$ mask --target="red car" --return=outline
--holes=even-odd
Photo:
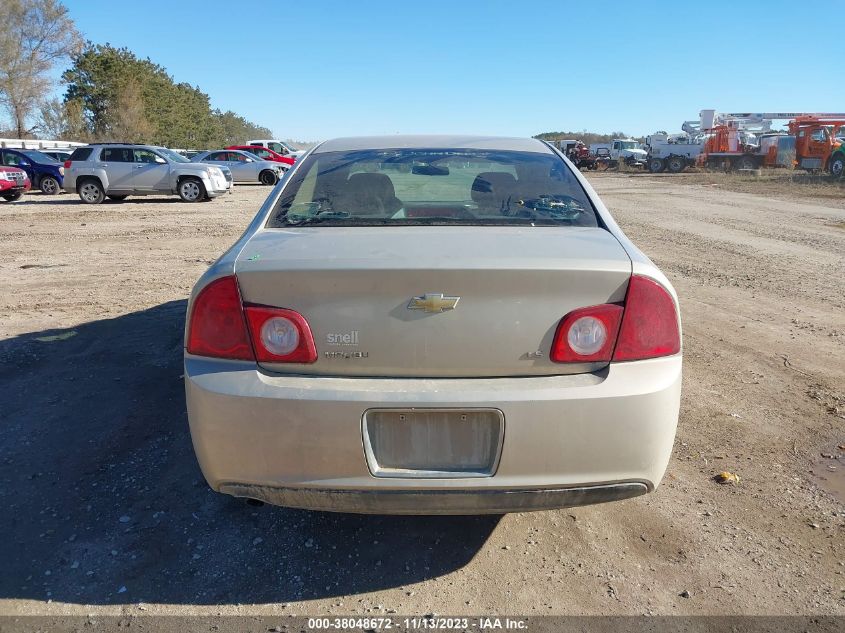
[[[283,163],[289,166],[294,164],[295,159],[279,154],[272,150],[260,146],[248,145],[234,145],[224,148],[226,149],[247,151],[258,156],[260,159]]]
[[[16,167],[4,166],[0,166],[0,197],[10,202],[15,201],[21,198],[23,194],[31,188],[31,183],[25,171]]]

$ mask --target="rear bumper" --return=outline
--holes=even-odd
[[[482,379],[404,379],[311,377],[268,374],[249,362],[226,361],[185,356],[185,375],[188,412],[193,442],[202,471],[213,490],[293,507],[351,512],[411,514],[463,514],[539,510],[616,500],[647,493],[658,486],[671,455],[679,409],[681,377],[681,356],[611,365],[600,373],[561,376]],[[506,424],[497,471],[490,477],[424,479],[373,476],[368,467],[362,437],[362,416],[368,409],[394,407],[464,408],[493,407],[503,412]]]
[[[545,510],[594,504],[620,500],[642,495],[650,491],[649,485],[642,482],[621,482],[613,484],[565,488],[498,490],[357,490],[306,488],[289,488],[235,484],[222,484],[219,491],[233,496],[255,499],[281,506],[326,511],[379,514],[498,514],[511,512]]]

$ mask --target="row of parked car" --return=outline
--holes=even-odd
[[[1,149],[0,154],[0,197],[9,201],[17,200],[33,186],[48,194],[55,194],[64,191],[78,194],[83,202],[96,205],[106,199],[123,200],[131,195],[176,194],[187,203],[208,200],[231,191],[233,183],[256,183],[273,186],[302,153],[276,140],[255,140],[246,145],[235,145],[219,150],[180,153],[163,147],[123,143],[97,143],[76,148],[71,152],[59,150]]]
[[[61,155],[65,152],[41,151],[32,149],[2,148],[0,152],[0,198],[10,202],[18,200],[33,187],[39,188],[44,194],[56,194],[61,191],[64,175],[64,169],[60,161]]]

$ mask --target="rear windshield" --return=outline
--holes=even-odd
[[[70,157],[70,160],[75,161],[83,161],[87,160],[90,156],[92,152],[92,148],[88,147],[78,148],[74,150]]]
[[[21,150],[21,152],[33,161],[42,164],[52,164],[58,162],[56,159],[41,152],[36,150]]]
[[[317,153],[308,157],[292,176],[268,223],[269,228],[317,224],[331,226],[409,225],[416,224],[598,226],[596,214],[583,189],[564,161],[555,154],[465,149],[396,149]]]

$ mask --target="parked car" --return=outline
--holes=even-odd
[[[41,154],[42,153],[52,158],[61,163],[69,159],[72,153],[72,150],[41,150]]]
[[[223,173],[225,179],[227,183],[227,190],[232,194],[234,183],[234,178],[232,173],[230,169],[225,165],[219,164],[221,165],[216,165]]]
[[[106,198],[119,201],[131,195],[145,195],[178,194],[183,201],[195,202],[216,197],[227,192],[231,186],[227,181],[222,170],[218,167],[193,163],[183,156],[166,148],[144,145],[104,143],[77,148],[66,163],[65,189],[69,192],[76,191],[84,203],[99,204]]]
[[[204,476],[215,491],[287,506],[347,512],[426,514],[496,513],[555,508],[623,499],[655,490],[669,462],[678,418],[681,383],[681,328],[677,297],[666,277],[621,231],[586,179],[555,149],[536,139],[393,136],[341,139],[323,143],[300,159],[236,244],[217,260],[195,286],[188,305],[184,373],[190,430]]]
[[[6,166],[18,167],[26,172],[33,186],[37,187],[44,193],[50,195],[61,193],[64,179],[64,169],[60,163],[53,158],[37,150],[27,149],[21,149],[3,148],[0,162]]]
[[[0,197],[9,202],[15,201],[21,198],[26,191],[30,190],[31,186],[31,182],[25,171],[19,168],[4,166],[0,166]]]
[[[229,149],[245,151],[258,157],[259,159],[277,162],[285,164],[288,168],[295,163],[295,158],[284,156],[267,148],[253,145],[233,145],[226,148]]]
[[[255,139],[247,142],[247,145],[264,147],[270,149],[279,154],[285,156],[290,156],[295,159],[303,155],[306,151],[295,149],[283,141],[276,139]]]
[[[267,185],[275,185],[286,169],[281,163],[263,160],[250,153],[238,150],[218,150],[209,152],[204,152],[193,157],[191,161],[197,163],[205,163],[229,167],[235,182],[256,183]]]

